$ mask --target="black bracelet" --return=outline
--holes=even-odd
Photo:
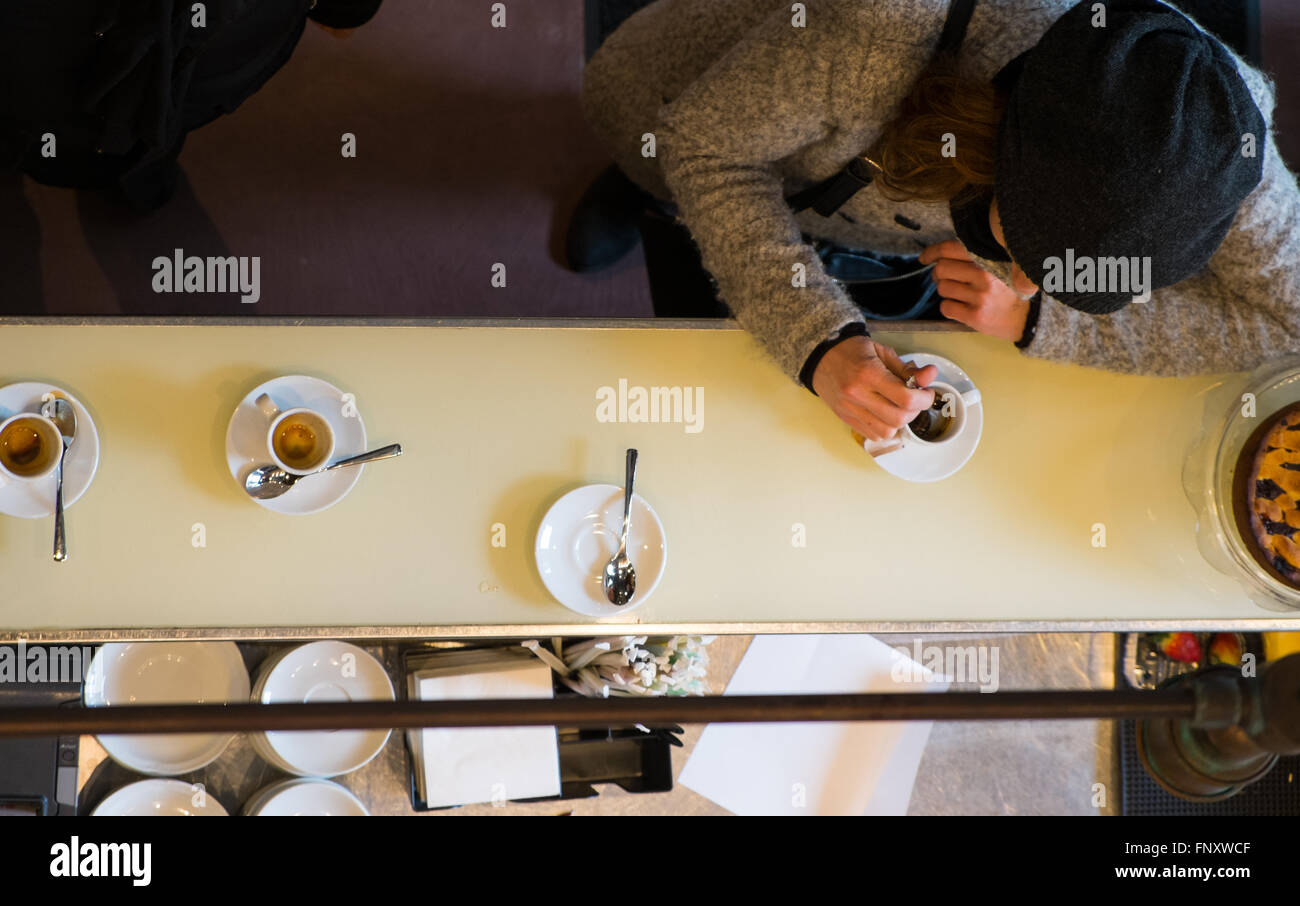
[[[1040,289],[1031,299],[1024,330],[1020,338],[1014,345],[1018,348],[1023,350],[1031,344],[1035,336],[1040,315],[1042,294]]]
[[[816,395],[812,382],[813,376],[822,359],[829,350],[840,342],[851,337],[859,336],[870,337],[865,322],[859,322],[848,323],[833,337],[820,343],[807,358],[799,374],[799,380],[809,391]]]

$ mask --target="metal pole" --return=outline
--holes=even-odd
[[[617,698],[599,699],[566,697],[550,700],[491,700],[310,703],[306,704],[142,705],[93,708],[37,707],[0,709],[0,737],[35,737],[82,734],[115,734],[444,727],[527,726],[548,725],[582,728],[625,727],[640,724],[651,727],[679,723],[1058,719],[1192,719],[1196,712],[1195,698],[1189,687],[1168,690],[1060,691],[855,694]]]

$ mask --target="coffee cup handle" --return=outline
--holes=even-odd
[[[973,406],[981,403],[981,396],[978,388],[971,388],[960,395],[966,406]]]
[[[256,406],[269,420],[273,420],[280,414],[280,410],[271,399],[268,394],[263,393],[256,398],[254,402]]]

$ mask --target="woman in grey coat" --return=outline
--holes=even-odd
[[[840,418],[869,439],[887,438],[933,401],[932,393],[904,386],[909,372],[890,348],[871,340],[861,310],[825,271],[807,236],[882,253],[916,253],[933,263],[944,316],[1017,344],[1027,355],[1121,372],[1166,375],[1243,370],[1280,353],[1300,350],[1300,189],[1280,158],[1268,128],[1275,100],[1269,80],[1176,10],[1156,0],[1071,3],[1066,0],[981,0],[954,62],[932,62],[949,3],[943,0],[660,0],[628,19],[595,54],[586,71],[583,108],[620,168],[643,189],[675,204],[727,306],[788,374],[819,395]],[[834,175],[859,155],[870,159],[878,178],[827,218],[811,210],[793,214],[786,198]],[[916,375],[922,388],[935,376],[927,368]]]

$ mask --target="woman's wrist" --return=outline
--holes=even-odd
[[[816,391],[813,386],[813,378],[819,365],[827,352],[837,344],[851,337],[870,337],[865,322],[851,322],[843,327],[835,336],[820,343],[809,355],[800,371],[799,380],[809,391],[816,395]]]
[[[1040,289],[1030,300],[1024,327],[1020,337],[1014,344],[1019,349],[1026,349],[1032,342],[1035,336],[1040,315],[1042,294]]]

